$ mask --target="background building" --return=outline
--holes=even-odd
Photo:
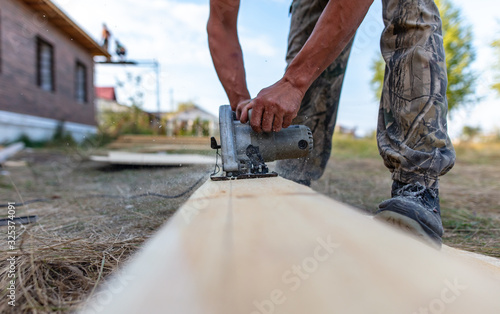
[[[75,140],[81,141],[87,133],[96,133],[94,101],[94,56],[110,56],[106,51],[49,0],[0,0],[0,143],[15,140],[23,134],[34,140],[45,140],[51,138],[57,126],[64,125],[64,130],[72,135]]]
[[[201,108],[193,103],[188,103],[186,104],[181,104],[177,112],[166,114],[167,127],[166,130],[168,136],[177,136],[181,135],[196,136],[212,136],[216,134],[218,129],[218,118],[212,114]]]

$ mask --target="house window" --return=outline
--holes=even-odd
[[[37,38],[37,83],[40,88],[47,91],[55,91],[54,76],[54,51],[53,46],[40,38]]]
[[[87,71],[86,67],[83,63],[79,62],[76,63],[75,78],[75,96],[76,100],[82,103],[88,102],[87,101]]]
[[[1,37],[2,29],[2,24],[1,15],[2,11],[0,11],[0,74],[2,71],[2,35]]]

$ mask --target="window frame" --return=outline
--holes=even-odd
[[[76,60],[75,65],[75,74],[74,78],[75,80],[74,89],[75,87],[74,94],[74,98],[77,102],[85,104],[88,103],[88,70],[86,64],[85,64],[79,60]],[[79,73],[79,69],[83,69],[83,100],[79,98],[79,76],[78,78]]]
[[[0,10],[0,75],[2,72],[2,67],[3,61],[2,63],[3,52],[2,47],[3,49],[2,40],[2,32],[3,28],[2,21],[2,10]]]
[[[36,40],[36,56],[37,78],[37,86],[41,89],[50,92],[55,92],[56,88],[55,66],[54,47],[51,43],[37,35]],[[42,46],[50,47],[50,70],[51,84],[50,89],[43,88],[42,83],[41,59],[41,58]]]

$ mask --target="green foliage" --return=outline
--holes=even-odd
[[[44,147],[47,142],[48,141],[37,141],[33,140],[23,133],[15,140],[11,143],[19,142],[23,142],[24,143],[26,147],[35,148],[39,148]]]
[[[178,108],[177,112],[181,112],[186,111],[192,109],[193,109],[197,106],[196,105],[193,101],[185,101],[187,102],[182,102],[178,104]]]
[[[193,122],[191,126],[186,122],[184,121],[180,126],[180,128],[174,132],[175,135],[184,136],[209,136],[209,121],[203,121],[198,118],[193,121]]]
[[[471,141],[478,137],[481,133],[481,127],[477,126],[478,127],[464,126],[462,130],[461,138],[465,141]]]
[[[333,137],[332,144],[332,155],[338,158],[344,158],[348,159],[357,158],[379,158],[379,154],[377,146],[376,138],[371,135],[367,137],[363,138],[356,138],[352,136],[344,134],[340,134],[336,133]]]
[[[123,97],[128,108],[125,107],[122,111],[105,110],[99,114],[99,129],[100,133],[112,138],[122,134],[136,134],[149,135],[154,134],[157,130],[154,126],[155,118],[154,116],[142,110],[144,99],[144,87],[142,83],[142,78],[139,74],[135,76],[131,73],[127,73],[125,80],[117,80],[116,84],[120,93]]]
[[[71,134],[64,129],[64,121],[60,121],[57,126],[51,140],[46,143],[46,146],[74,146],[77,144],[76,143]]]
[[[105,133],[111,136],[117,136],[123,134],[141,134],[145,135],[154,133],[151,124],[150,116],[139,108],[138,106],[133,105],[125,111],[117,112],[110,110],[103,111],[101,115],[99,129],[101,133]]]
[[[473,37],[471,27],[464,25],[460,10],[454,7],[449,0],[435,0],[443,18],[443,38],[446,57],[448,80],[448,87],[447,91],[448,105],[450,110],[471,101],[469,96],[474,93],[474,86],[477,76],[470,68],[471,63],[475,60],[475,53],[472,45]]]
[[[443,40],[446,57],[448,84],[447,90],[448,108],[450,112],[459,107],[473,102],[475,100],[474,95],[474,87],[477,77],[473,70],[469,67],[475,59],[475,52],[472,44],[473,40],[473,36],[471,27],[464,24],[460,10],[452,5],[449,0],[435,0],[436,4],[440,10],[443,28]],[[381,93],[385,68],[385,61],[380,57],[373,61],[372,68],[374,74],[371,83],[372,88],[379,99]]]
[[[384,78],[385,68],[385,63],[384,59],[380,56],[378,58],[374,59],[371,68],[374,74],[370,82],[371,84],[372,90],[374,91],[376,99],[380,99],[382,91]]]
[[[134,76],[132,73],[128,72],[126,75],[126,81],[117,80],[116,84],[120,94],[125,96],[122,98],[126,99],[126,104],[129,106],[135,106],[141,108],[144,102],[144,89],[145,89],[142,85],[142,77],[139,75]]]
[[[89,135],[85,137],[85,138],[80,144],[80,146],[85,147],[90,147],[94,148],[103,147],[111,143],[117,139],[117,136],[112,135],[112,134],[100,131],[98,133]]]
[[[77,145],[76,141],[73,138],[71,134],[64,129],[64,122],[60,121],[56,127],[53,134],[51,139],[45,140],[33,140],[27,135],[23,133],[15,140],[11,143],[18,142],[23,142],[26,147],[35,148],[40,148],[49,147],[53,148],[58,147],[69,146],[73,147]]]
[[[493,47],[496,53],[497,59],[496,63],[494,66],[497,71],[500,72],[500,40],[499,38],[492,43],[492,47]],[[498,75],[497,73],[496,80],[497,82],[492,85],[492,87],[496,92],[497,90],[498,95],[500,95],[500,73]]]
[[[202,120],[198,116],[191,124],[187,121],[174,121],[175,123],[173,134],[176,136],[209,136],[210,132],[210,121]],[[180,113],[194,109],[198,107],[193,101],[189,100],[178,104],[178,108],[176,113]]]

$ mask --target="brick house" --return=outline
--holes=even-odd
[[[14,140],[23,134],[34,140],[42,140],[51,138],[56,127],[62,123],[66,132],[70,132],[77,141],[82,140],[86,134],[96,132],[94,101],[94,56],[110,56],[107,52],[56,6],[50,0],[0,0],[0,143]]]

